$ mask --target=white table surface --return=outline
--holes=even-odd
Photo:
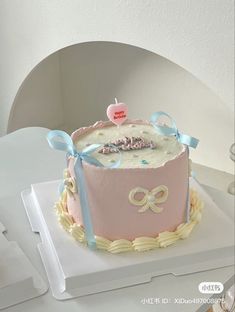
[[[0,219],[7,229],[6,236],[8,240],[16,240],[20,246],[35,267],[44,279],[47,280],[45,272],[37,248],[37,243],[41,241],[39,235],[32,233],[23,205],[20,194],[23,189],[29,188],[32,183],[61,179],[63,170],[65,166],[65,156],[63,152],[54,151],[49,148],[45,138],[48,129],[42,128],[25,128],[8,135],[0,138]],[[191,311],[196,311],[199,306],[192,305],[172,304],[152,304],[142,303],[141,300],[145,298],[170,298],[174,303],[174,298],[184,298],[189,299],[203,297],[198,291],[198,284],[203,281],[218,281],[225,282],[229,280],[234,273],[233,267],[228,267],[209,271],[177,277],[170,275],[166,275],[154,278],[152,282],[140,285],[97,294],[66,301],[58,301],[53,298],[50,291],[45,295],[9,308],[4,311],[15,312],[38,311],[42,312],[61,311],[103,311],[159,311],[176,312]],[[233,179],[232,175],[199,165],[193,166],[199,181],[210,186],[226,191],[228,183]]]

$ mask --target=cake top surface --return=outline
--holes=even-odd
[[[116,161],[117,161],[120,156],[116,151],[115,146],[120,150],[121,156],[121,163],[119,168],[156,168],[162,166],[167,162],[177,157],[185,150],[184,145],[179,142],[174,136],[167,136],[159,135],[151,124],[142,121],[136,122],[129,121],[119,126],[119,127],[105,123],[100,122],[99,126],[86,128],[84,131],[79,131],[79,135],[75,138],[75,145],[78,151],[80,151],[92,144],[108,144],[112,143],[113,145],[102,146],[95,151],[92,155],[99,161],[105,165],[110,165]]]

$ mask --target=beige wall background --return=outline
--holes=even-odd
[[[117,96],[129,105],[130,117],[139,117],[148,118],[152,112],[160,109],[168,112],[175,118],[180,129],[199,138],[201,142],[197,150],[191,154],[194,161],[232,173],[233,165],[229,157],[228,149],[233,142],[234,62],[234,1],[230,0],[137,0],[133,1],[121,0],[72,0],[68,1],[62,0],[1,0],[0,5],[0,136],[21,127],[34,125],[52,128],[60,128],[70,131],[80,126],[105,117],[105,107]]]

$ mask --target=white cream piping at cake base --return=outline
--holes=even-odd
[[[173,244],[177,241],[181,239],[186,239],[190,234],[196,224],[200,222],[202,214],[203,205],[203,201],[199,197],[195,190],[191,189],[190,192],[190,218],[188,223],[183,223],[178,226],[175,231],[166,231],[159,233],[157,237],[138,237],[131,241],[126,239],[120,239],[112,241],[100,236],[95,236],[97,249],[104,250],[113,253],[118,253],[130,251],[137,251],[141,252],[150,250],[158,248],[163,248]],[[62,194],[59,201],[56,203],[55,208],[58,216],[59,222],[66,231],[72,235],[74,239],[84,244],[88,244],[87,243],[83,226],[76,223],[73,218],[68,212],[67,207],[67,199],[68,193],[66,189],[65,189]]]

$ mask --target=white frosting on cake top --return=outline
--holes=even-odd
[[[151,124],[147,124],[125,123],[119,127],[112,125],[99,128],[91,128],[83,134],[79,135],[75,143],[75,144],[79,152],[90,144],[99,143],[104,144],[112,142],[118,139],[122,139],[126,137],[141,137],[147,142],[153,141],[156,145],[156,149],[145,148],[138,150],[121,151],[121,161],[120,168],[156,168],[162,166],[168,161],[173,159],[180,155],[184,150],[184,146],[173,136],[167,136],[159,135]],[[110,165],[118,159],[119,155],[116,153],[105,154],[99,153],[98,150],[93,153],[93,156],[105,165]]]

